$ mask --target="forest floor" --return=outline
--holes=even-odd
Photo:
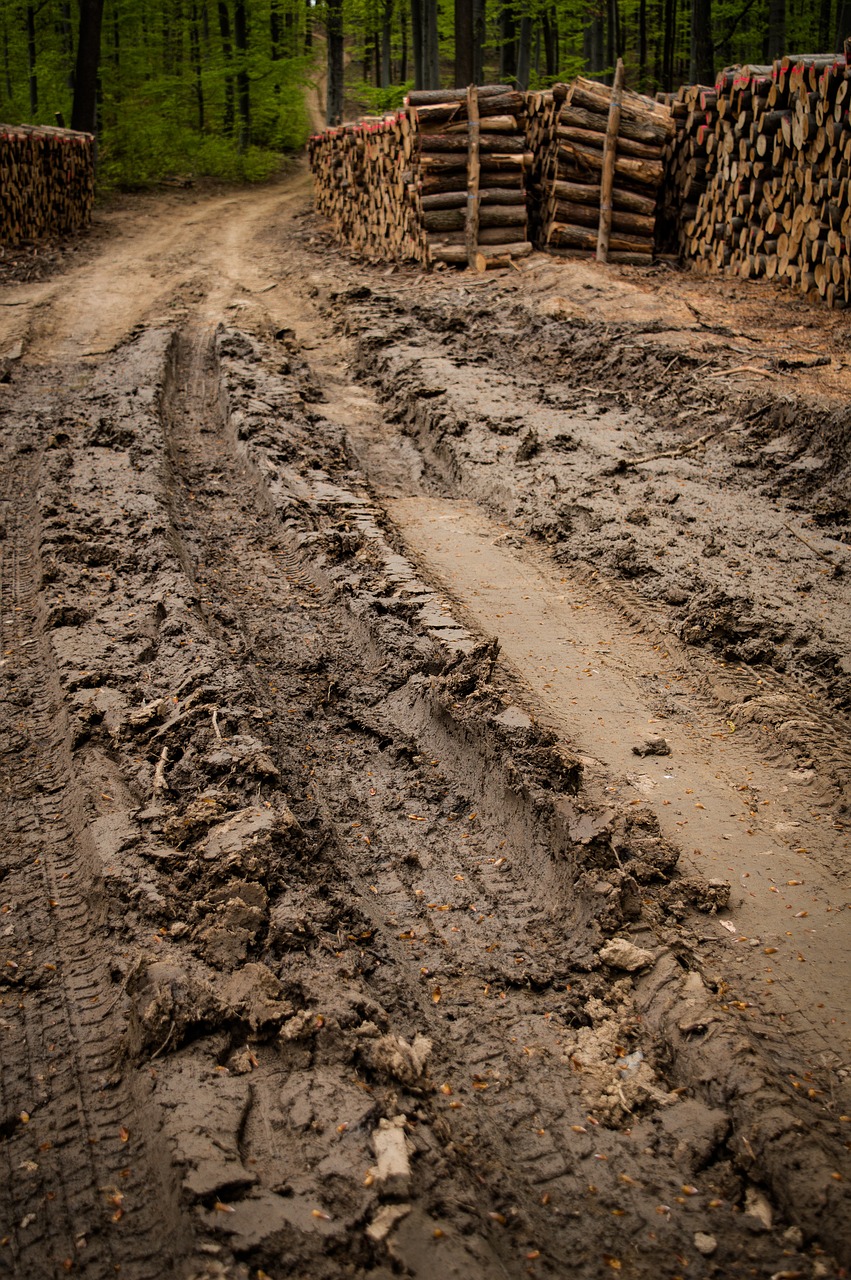
[[[332,246],[301,171],[262,190],[146,194],[102,211],[92,237],[43,273],[27,257],[0,267],[0,787],[0,1275],[146,1278],[531,1277],[835,1277],[851,1266],[851,791],[850,322],[768,284],[707,281],[669,269],[620,269],[542,256],[485,276],[363,264]]]

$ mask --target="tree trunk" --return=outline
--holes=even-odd
[[[363,50],[362,65],[362,79],[367,83],[371,81],[374,49],[373,50],[368,33],[364,30],[362,46]]]
[[[411,21],[414,67],[414,87],[418,90],[425,88],[424,57],[424,38],[423,23],[422,0],[411,0]]]
[[[842,53],[845,39],[851,34],[851,0],[839,0],[837,8],[837,33],[834,47],[837,53]]]
[[[546,72],[548,77],[554,80],[559,75],[560,57],[560,47],[558,16],[558,9],[554,6],[548,11],[548,24],[545,29],[546,49]]]
[[[232,135],[235,122],[235,99],[232,66],[233,54],[231,40],[230,17],[227,0],[217,0],[217,10],[224,62],[224,108],[223,131],[228,135]]]
[[[608,0],[606,18],[606,63],[607,71],[604,82],[609,85],[613,84],[614,67],[617,55],[617,0]]]
[[[457,88],[463,88],[475,82],[474,39],[474,0],[455,0],[454,10],[455,61],[454,83]]]
[[[765,53],[766,60],[770,61],[783,55],[786,51],[786,0],[769,0],[768,13],[768,26]]]
[[[205,126],[205,109],[202,76],[202,69],[197,0],[192,0],[190,31],[190,53],[193,70],[194,90],[198,119],[198,132],[204,132]]]
[[[827,49],[831,42],[831,0],[821,0],[819,16],[818,43],[820,49]]]
[[[71,17],[71,7],[67,0],[63,0],[60,9],[60,20],[59,25],[63,58],[67,71],[65,79],[66,86],[73,92],[74,84],[74,50],[73,29]],[[4,26],[4,33],[8,43],[8,33]]]
[[[638,85],[639,92],[645,92],[647,73],[647,23],[646,0],[639,0],[638,23],[639,80]]]
[[[329,125],[339,124],[342,120],[343,107],[344,71],[343,16],[342,0],[327,0],[327,37],[328,55],[327,98],[326,120]]]
[[[400,20],[400,53],[399,82],[403,84],[407,81],[408,75],[408,47],[407,12],[403,5],[401,9]]]
[[[236,0],[234,11],[234,36],[238,57],[237,75],[238,109],[240,123],[238,141],[239,151],[245,150],[250,144],[251,121],[250,116],[250,85],[247,64],[248,32],[245,0]]]
[[[305,34],[304,47],[306,52],[311,50],[313,45],[313,9],[311,4],[311,0],[306,0],[305,19]]]
[[[663,81],[663,88],[671,92],[673,88],[676,16],[676,7],[675,0],[665,0],[664,13],[665,17],[664,26],[664,43],[662,77]]]
[[[103,0],[80,0],[80,18],[71,124],[72,129],[95,133],[97,124],[97,88],[103,6]]]
[[[500,53],[499,74],[501,80],[515,79],[517,70],[516,47],[516,20],[514,11],[510,3],[506,3],[500,13]]]
[[[586,11],[586,19],[583,31],[583,55],[588,73],[593,74],[600,73],[604,69],[603,46],[603,25],[601,13],[595,8]]]
[[[372,43],[372,47],[370,56],[375,72],[372,82],[376,88],[381,88],[381,47],[378,31],[374,31],[370,37]]]
[[[422,0],[423,31],[424,37],[424,88],[436,89],[440,87],[439,48],[438,41],[438,19],[437,0]]]
[[[281,54],[281,25],[279,0],[270,0],[269,30],[270,36],[270,56],[272,61],[279,61]]]
[[[519,88],[524,91],[528,89],[530,72],[532,37],[532,18],[525,15],[521,17],[518,48],[517,83]]]
[[[384,7],[382,20],[381,47],[381,88],[385,89],[389,87],[392,81],[391,56],[392,21],[393,11],[393,0],[384,0]]]
[[[473,0],[473,41],[474,63],[474,83],[482,85],[484,78],[483,72],[484,62],[484,47],[486,35],[486,0]]]
[[[12,99],[13,89],[11,73],[8,25],[8,14],[4,12],[3,19],[3,35],[4,69],[5,95],[8,99]]]
[[[709,84],[714,83],[715,76],[713,43],[712,39],[711,0],[691,0],[691,23],[689,79],[692,83]]]
[[[35,27],[35,12],[32,5],[28,4],[26,10],[26,20],[27,42],[29,98],[30,114],[34,123],[38,112],[38,86],[36,66],[36,56],[37,58]]]

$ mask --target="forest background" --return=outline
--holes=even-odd
[[[689,81],[712,82],[718,67],[745,62],[763,64],[784,53],[830,52],[851,32],[851,0],[0,0],[0,122],[65,124],[97,133],[102,186],[145,186],[169,176],[210,176],[229,179],[263,180],[280,165],[282,155],[302,148],[309,130],[305,89],[322,82],[328,122],[399,106],[408,89],[502,81],[539,89],[581,73],[608,80],[618,56],[624,58],[629,87],[651,94]]]

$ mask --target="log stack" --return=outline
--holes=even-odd
[[[540,216],[537,225],[537,246],[552,253],[597,253],[607,129],[613,89],[580,76],[567,87],[561,105],[549,121],[545,102],[534,116],[540,136],[536,190]],[[623,89],[620,96],[620,115],[615,142],[608,261],[649,263],[653,258],[657,197],[663,182],[665,151],[675,132],[673,113],[668,105]]]
[[[397,112],[381,118],[370,118],[326,130],[310,138],[309,151],[317,210],[331,221],[336,237],[370,259],[411,259],[425,262],[427,247],[409,195],[412,178],[412,147],[411,128],[406,112]]]
[[[747,66],[724,69],[714,86],[691,86],[679,91],[675,105],[680,129],[669,150],[666,204],[676,219],[681,253],[701,271],[774,279],[798,288],[811,300],[823,299],[830,307],[845,307],[851,300],[851,72],[847,55],[784,56],[769,66]]]
[[[330,129],[310,139],[309,148],[317,210],[332,221],[337,236],[367,257],[392,260],[410,258],[429,266],[439,262],[475,266],[480,270],[532,252],[527,233],[526,172],[531,163],[525,136],[525,95],[501,84],[462,90],[421,91],[410,94],[405,110],[379,120],[366,120]]]
[[[505,85],[491,85],[462,90],[415,91],[408,96],[408,112],[414,136],[415,167],[412,199],[427,242],[427,261],[474,266],[479,269],[531,254],[532,246],[527,234],[526,177],[533,160],[526,141],[526,95]]]
[[[66,234],[86,226],[90,221],[94,195],[94,138],[89,134],[49,127],[0,125],[0,243],[13,247],[24,240],[38,240],[49,236]]]

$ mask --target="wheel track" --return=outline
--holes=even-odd
[[[824,813],[845,816],[851,772],[851,720],[838,709],[830,706],[822,693],[801,690],[800,679],[785,677],[766,666],[757,670],[740,661],[724,664],[694,646],[685,646],[662,611],[625,580],[617,580],[582,562],[581,552],[570,561],[571,579],[592,597],[604,592],[607,606],[627,624],[631,633],[657,642],[674,655],[680,674],[687,674],[707,711],[728,716],[733,704],[747,704],[751,699],[781,696],[788,706],[781,716],[769,717],[765,728],[757,710],[753,725],[738,723],[736,731],[766,762],[792,770],[808,755],[829,763],[828,772],[815,774],[808,787],[808,799]],[[396,422],[406,414],[413,427],[424,470],[456,496],[473,492],[478,502],[504,520],[512,518],[514,495],[486,473],[479,479],[475,467],[468,473],[457,456],[453,431],[447,432],[447,410],[440,402],[417,398],[417,382],[398,391],[396,378],[389,376],[386,353],[377,363],[372,339],[358,350],[357,362],[362,376],[379,385],[383,403]],[[488,352],[490,368],[517,379],[516,367],[507,366],[503,351]],[[454,360],[459,339],[453,335],[448,340],[438,327],[435,336],[441,340],[440,358]],[[388,343],[399,341],[396,318],[388,333]],[[428,326],[435,319],[426,308],[417,317]],[[359,326],[355,317],[348,322],[357,343]],[[376,323],[367,303],[354,306],[363,308],[372,326]]]
[[[4,845],[16,862],[3,881],[4,900],[13,892],[14,947],[20,957],[49,956],[34,984],[19,1000],[4,998],[3,1115],[9,1133],[3,1145],[8,1193],[7,1245],[16,1273],[62,1275],[77,1269],[89,1276],[160,1277],[175,1261],[162,1253],[156,1203],[157,1178],[150,1166],[143,1115],[122,1066],[123,1001],[109,974],[108,907],[82,817],[82,797],[71,766],[61,700],[39,603],[38,511],[34,496],[39,485],[40,457],[20,473],[6,474],[9,509],[6,538],[0,546],[0,601],[3,651],[10,663],[3,673],[7,688],[15,681],[25,698],[29,754],[6,755]]]
[[[429,989],[440,974],[431,958],[449,943],[448,933],[432,923],[411,948],[398,945],[430,920],[415,890],[416,879],[405,872],[403,824],[394,832],[392,815],[379,809],[373,822],[359,821],[355,826],[371,832],[385,826],[377,848],[394,852],[382,871],[375,866],[374,839],[352,834],[351,812],[363,818],[365,803],[361,788],[351,786],[341,795],[342,778],[355,779],[381,770],[381,754],[360,736],[351,752],[341,751],[336,769],[319,768],[319,761],[334,755],[340,730],[317,727],[310,755],[317,763],[311,784],[323,826],[333,835],[340,875],[353,886],[353,901],[371,922],[380,952],[388,958],[392,977],[373,974],[369,980],[378,998],[390,1011],[404,1009],[404,1032],[426,1029],[435,1039],[441,1069],[456,1074],[478,1063],[499,1062],[510,1083],[528,1097],[521,1117],[512,1121],[499,1103],[479,1103],[484,1094],[469,1089],[460,1122],[451,1125],[451,1113],[428,1107],[451,1138],[459,1159],[452,1178],[462,1177],[484,1220],[488,1197],[474,1191],[477,1182],[493,1191],[492,1171],[511,1167],[514,1175],[510,1196],[524,1205],[523,1239],[549,1239],[546,1264],[558,1274],[583,1254],[584,1226],[560,1220],[556,1232],[547,1206],[554,1198],[562,1205],[575,1203],[580,1186],[588,1197],[589,1169],[619,1159],[621,1136],[609,1132],[577,1151],[576,1129],[585,1115],[570,1091],[563,1102],[553,1098],[553,1070],[561,1055],[560,1036],[538,1023],[539,1046],[507,1050],[500,1017],[495,1025],[480,1004],[475,1018],[476,1026],[465,1031],[463,1066],[452,1047],[452,1022],[443,1015]],[[276,673],[287,634],[268,622],[294,605],[292,599],[282,598],[273,583],[267,583],[261,607],[268,620],[257,625],[251,548],[243,532],[235,530],[240,511],[244,527],[247,513],[240,491],[245,474],[242,462],[230,461],[232,483],[224,485],[228,496],[213,503],[203,500],[205,459],[193,437],[193,414],[182,399],[179,412],[165,405],[166,432],[174,474],[172,506],[181,506],[179,494],[190,490],[200,497],[193,506],[194,526],[191,540],[196,566],[209,563],[204,554],[230,567],[216,587],[229,599],[248,602],[246,613],[240,602],[243,632],[251,637],[253,656],[261,659],[266,683],[285,684],[284,672]],[[506,933],[504,919],[483,928],[484,939],[512,943],[517,950],[557,950],[560,942],[548,931],[533,943],[528,927],[540,917],[543,902],[511,876],[510,894],[518,920],[516,939]],[[320,587],[323,575],[313,572],[310,558],[293,543],[278,554],[291,584],[313,580],[321,610],[315,621],[325,646],[335,648],[331,632],[340,625],[330,593]],[[638,1204],[621,1207],[631,1193],[622,1187],[616,1201],[609,1183],[604,1207],[597,1210],[592,1199],[586,1211],[599,1216],[601,1237],[614,1248],[624,1234],[611,1227],[614,1203],[619,1214],[633,1215],[636,1231],[643,1212]],[[543,1001],[523,994],[510,1016],[514,1020],[538,1019],[553,995],[550,977]],[[460,1010],[477,1004],[450,966],[447,978],[441,980],[445,999],[458,995]],[[433,896],[449,900],[458,878],[448,865],[432,874]],[[186,348],[175,375],[181,386],[190,385],[197,373],[200,349],[196,342],[194,355]],[[279,741],[283,773],[299,776],[290,738]],[[454,910],[445,920],[459,920],[461,954],[475,948],[473,937]],[[272,532],[279,545],[284,531],[254,519],[257,545]],[[482,909],[485,918],[503,894],[490,891]],[[510,1205],[497,1197],[489,1211],[503,1217]],[[477,897],[490,877],[473,875]],[[268,701],[269,694],[257,684],[258,702]],[[658,1176],[676,1183],[677,1174],[668,1170]],[[572,959],[566,953],[561,966],[570,973]],[[306,709],[311,702],[309,689],[302,700]],[[401,808],[417,805],[413,799],[406,799]],[[278,717],[285,718],[285,705],[279,705]],[[424,985],[421,974],[436,975]],[[349,652],[349,663],[354,665],[357,654]],[[485,1097],[497,1099],[499,1087]],[[209,392],[199,402],[210,404]],[[286,699],[292,712],[293,694]],[[538,1114],[541,1123],[528,1124]],[[572,1153],[566,1162],[561,1152]]]

